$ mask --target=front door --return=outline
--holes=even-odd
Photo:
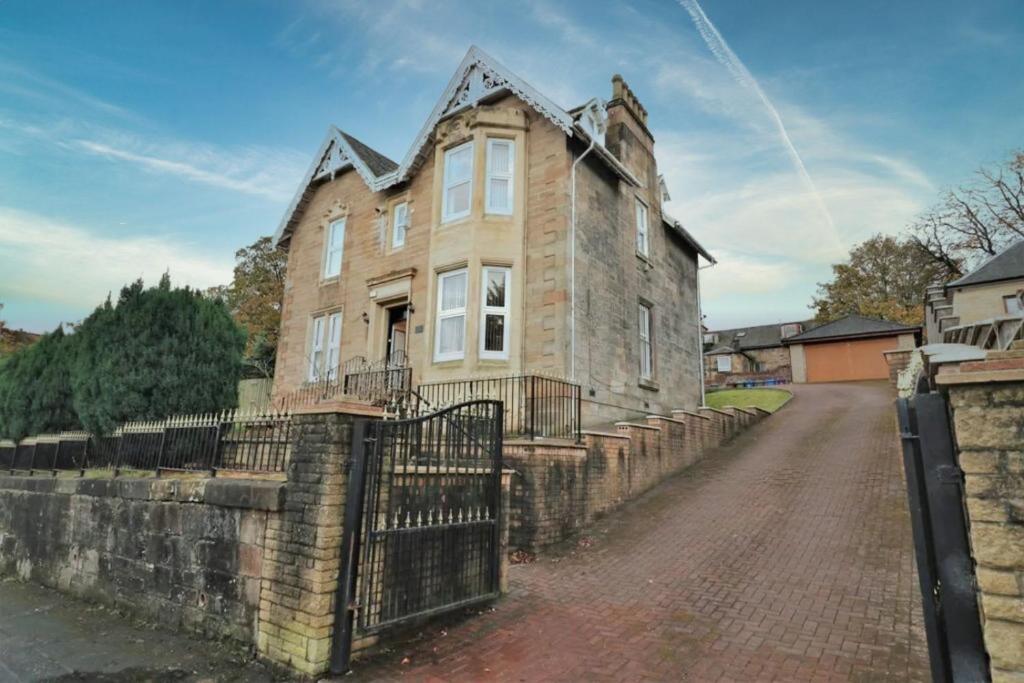
[[[406,355],[408,312],[408,305],[402,305],[388,309],[388,332],[386,344],[385,357],[389,365],[405,365]]]

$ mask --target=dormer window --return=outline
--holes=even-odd
[[[444,175],[442,205],[442,222],[447,222],[468,216],[471,210],[473,165],[473,154],[474,146],[471,141],[444,152]]]
[[[798,323],[788,324],[782,325],[780,330],[781,336],[784,339],[800,334],[803,326]]]

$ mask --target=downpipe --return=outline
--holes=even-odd
[[[575,267],[576,233],[576,170],[578,165],[592,150],[596,143],[596,139],[592,138],[590,144],[582,154],[574,160],[571,169],[571,196],[570,203],[571,207],[570,248],[570,371],[570,381],[575,382],[576,378],[575,366],[576,352],[576,290]]]

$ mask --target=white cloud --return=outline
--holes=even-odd
[[[214,257],[201,245],[166,236],[109,237],[88,229],[36,214],[0,206],[0,261],[4,266],[0,271],[0,289],[6,298],[54,304],[81,311],[83,317],[112,291],[115,297],[122,286],[140,277],[154,285],[163,273],[170,272],[173,284],[201,288],[230,282],[233,268],[232,254]]]

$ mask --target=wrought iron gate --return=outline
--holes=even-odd
[[[976,595],[975,579],[966,526],[963,498],[963,478],[956,461],[954,444],[945,397],[937,393],[921,393],[910,399],[899,399],[897,405],[918,572],[923,601],[923,611],[933,680],[938,682],[955,681],[989,681],[989,667],[983,642]]]
[[[342,558],[335,612],[335,632],[331,666],[333,674],[348,671],[352,638],[377,633],[387,628],[495,598],[501,589],[499,572],[503,409],[502,402],[486,400],[463,403],[423,417],[399,420],[358,420],[354,427],[342,545]]]

